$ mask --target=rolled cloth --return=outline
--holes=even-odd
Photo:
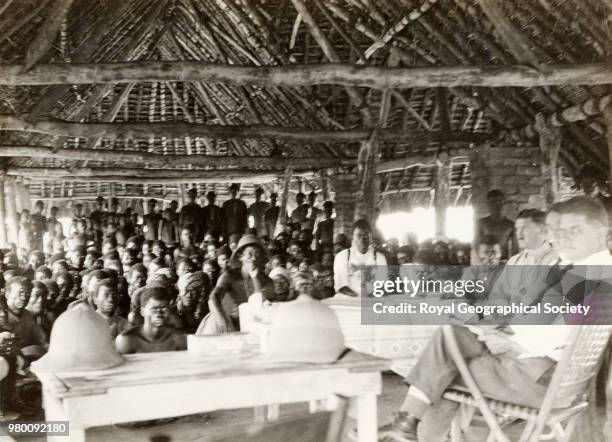
[[[177,283],[177,287],[179,291],[183,291],[189,289],[197,289],[201,290],[208,286],[208,279],[207,275],[202,272],[194,272],[192,273],[188,273],[182,274],[179,278]]]

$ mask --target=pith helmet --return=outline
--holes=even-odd
[[[298,300],[281,304],[279,309],[274,315],[269,337],[266,356],[274,360],[292,362],[329,363],[336,361],[345,350],[343,334],[338,320],[332,309],[319,301],[311,300]]]
[[[60,315],[55,322],[51,332],[49,351],[41,358],[32,364],[34,369],[56,371],[73,371],[100,370],[110,368],[121,364],[126,361],[115,349],[112,341],[109,327],[104,319],[90,307],[85,304],[80,304]]]

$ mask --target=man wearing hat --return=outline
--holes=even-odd
[[[223,215],[225,231],[223,232],[227,242],[231,234],[236,234],[243,235],[248,226],[248,210],[246,204],[240,199],[237,196],[240,186],[236,183],[232,183],[229,187],[230,199],[223,203]]]
[[[263,295],[263,299],[272,299],[274,289],[272,281],[263,271],[265,263],[265,250],[255,235],[249,234],[243,236],[232,254],[229,267],[219,278],[216,286],[211,293],[209,305],[211,312],[203,321],[198,330],[197,334],[218,334],[239,330],[238,305],[247,302],[250,295],[259,292]]]
[[[207,205],[202,208],[202,217],[204,221],[205,234],[211,234],[217,242],[222,234],[223,226],[223,212],[221,208],[215,204],[216,194],[212,190],[206,193]]]
[[[256,229],[258,238],[261,238],[266,235],[267,232],[265,222],[265,214],[269,206],[267,202],[261,200],[262,195],[264,194],[264,190],[260,187],[255,188],[255,202],[249,207],[248,211],[248,215],[253,217],[254,223],[254,228]]]
[[[197,193],[197,189],[191,188],[187,194],[187,202],[181,209],[179,215],[179,229],[182,230],[187,227],[191,226],[193,233],[195,243],[199,244],[203,237],[204,231],[203,233],[202,216],[202,209],[200,205],[196,203]]]

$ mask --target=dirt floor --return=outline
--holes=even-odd
[[[142,442],[146,441],[159,442],[209,442],[219,436],[227,433],[229,429],[247,425],[253,421],[253,409],[241,409],[235,410],[214,412],[200,415],[194,415],[178,418],[168,423],[143,426],[142,424],[101,427],[87,430],[86,437],[88,442]],[[378,418],[379,426],[389,422],[392,412],[397,410],[402,402],[407,389],[400,376],[386,372],[383,376],[383,391],[378,400]],[[280,413],[281,418],[297,414],[308,412],[308,404],[292,404],[281,406]],[[485,441],[487,433],[482,427],[476,426],[466,438],[466,442]],[[579,424],[574,440],[591,442],[602,439],[595,438],[590,432],[581,435],[581,425]],[[508,433],[512,440],[516,440],[522,427],[518,425]],[[17,439],[25,442],[46,442],[45,437],[29,438]],[[281,442],[299,442],[301,438],[297,435],[292,441]],[[348,426],[354,426],[354,422],[350,421]],[[605,423],[605,410],[602,417]]]

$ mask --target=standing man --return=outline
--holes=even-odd
[[[47,229],[47,218],[43,215],[44,205],[42,201],[36,201],[34,208],[34,213],[30,215],[31,237],[31,244],[32,250],[42,250],[43,242],[42,243],[43,236]]]
[[[314,236],[317,251],[320,258],[326,249],[333,250],[334,219],[332,218],[334,205],[332,201],[326,201],[323,205],[324,219],[317,224]]]
[[[106,219],[108,214],[105,210],[105,199],[101,196],[96,197],[96,209],[90,215],[90,224],[94,230],[101,230],[102,226],[106,225]]]
[[[198,194],[196,188],[191,188],[187,193],[187,204],[184,204],[180,211],[179,218],[179,227],[181,230],[189,226],[191,226],[193,230],[194,241],[199,244],[200,243],[204,235],[201,216],[201,206],[195,202]]]
[[[109,200],[109,202],[108,221],[115,225],[119,225],[119,218],[121,215],[119,212],[119,199],[114,197]]]
[[[277,204],[278,195],[274,192],[270,194],[270,201],[268,209],[266,211],[264,216],[267,236],[271,239],[275,238],[275,233],[277,221],[280,213],[280,208]]]
[[[159,226],[161,219],[160,214],[156,210],[157,201],[154,199],[149,199],[147,206],[147,214],[143,216],[143,223],[146,228],[145,236],[145,240],[157,240],[159,237]]]
[[[230,199],[223,203],[223,212],[225,232],[224,233],[226,241],[229,241],[229,237],[232,235],[237,235],[242,236],[248,227],[248,210],[246,204],[240,199],[237,196],[240,186],[236,183],[232,183],[229,187]]]
[[[494,189],[487,193],[487,206],[489,211],[489,215],[480,219],[476,222],[474,240],[472,250],[475,251],[483,236],[488,235],[492,235],[496,238],[502,249],[502,260],[505,260],[514,254],[518,252],[518,249],[514,233],[514,222],[503,215],[503,207],[505,203],[505,196],[503,192],[497,189]],[[474,262],[477,263],[477,258],[474,253]]]
[[[265,214],[269,206],[270,205],[266,202],[260,200],[264,192],[264,190],[260,187],[255,188],[255,201],[248,209],[248,216],[252,216],[254,221],[254,228],[256,229],[258,238],[261,238],[266,235]]]
[[[296,196],[296,201],[297,207],[292,211],[291,216],[291,223],[300,223],[300,230],[306,223],[306,219],[308,212],[309,206],[304,203],[305,199],[305,193],[299,192]]]
[[[321,214],[321,210],[315,206],[316,198],[316,194],[313,190],[308,196],[308,208],[306,216],[306,223],[301,227],[312,231],[310,232],[314,231],[315,226],[318,219]]]
[[[578,185],[582,190],[586,197],[597,200],[605,207],[609,217],[612,212],[612,198],[602,189],[606,189],[605,179],[592,165],[586,165],[581,170],[578,177]]]
[[[215,204],[216,195],[214,191],[209,191],[206,195],[207,205],[202,208],[203,217],[205,229],[205,235],[208,234],[212,235],[215,241],[219,241],[220,236],[222,235],[223,227],[223,209]]]

